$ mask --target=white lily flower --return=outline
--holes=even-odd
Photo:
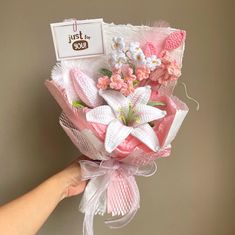
[[[112,67],[116,67],[114,68],[117,69],[121,68],[124,63],[126,63],[127,59],[125,53],[121,52],[115,52],[114,54],[114,52],[110,54],[110,58],[109,61]]]
[[[123,51],[125,48],[125,43],[123,38],[121,37],[115,37],[114,36],[113,41],[112,49],[119,51]]]
[[[156,55],[152,55],[152,56],[147,58],[146,61],[146,66],[152,71],[156,69],[157,67],[161,65],[161,60],[159,58],[158,59]]]
[[[150,86],[137,88],[133,93],[126,97],[119,92],[111,90],[100,90],[100,94],[107,103],[108,105],[99,106],[93,109],[86,114],[87,121],[101,124],[108,125],[105,138],[105,147],[106,151],[110,153],[130,135],[131,135],[138,139],[152,150],[156,152],[159,148],[159,142],[157,137],[153,129],[148,123],[149,122],[159,119],[165,116],[166,112],[154,107],[147,105],[151,94],[151,90]]]

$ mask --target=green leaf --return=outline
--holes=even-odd
[[[133,85],[136,86],[141,82],[137,80],[135,80],[134,82],[133,80]]]
[[[80,108],[84,108],[85,107],[84,103],[83,103],[80,101],[73,101],[72,104],[73,107]]]
[[[152,106],[165,106],[166,104],[162,102],[152,101],[147,103],[149,104],[147,105]]]
[[[101,72],[99,73],[105,76],[111,77],[112,75],[112,71],[109,70],[104,68],[101,68],[99,72]]]

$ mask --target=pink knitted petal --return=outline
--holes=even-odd
[[[95,107],[101,105],[102,105],[103,101],[102,97],[99,96],[95,81],[89,77],[84,73],[78,69],[73,69],[70,71],[70,75],[74,85],[75,90],[78,95],[82,101],[90,107]]]
[[[148,42],[144,45],[143,50],[143,51],[146,57],[151,57],[153,55],[157,55],[157,52],[155,47],[152,43]]]
[[[63,111],[75,126],[80,130],[84,128],[84,125],[86,125],[84,122],[84,117],[83,110],[81,109],[73,108],[71,104],[70,104],[66,95],[64,91],[53,81],[46,80],[45,83],[46,86],[50,92],[62,109]]]
[[[184,31],[177,31],[172,33],[171,33],[166,39],[164,47],[165,50],[172,50],[178,48],[185,40],[186,36],[186,32]]]

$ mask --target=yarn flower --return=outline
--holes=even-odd
[[[129,50],[131,54],[135,54],[139,52],[143,52],[142,51],[140,47],[140,43],[138,42],[131,42],[129,48]]]
[[[95,108],[87,112],[86,117],[87,121],[100,124],[107,125],[107,128],[105,138],[105,147],[106,151],[110,153],[130,135],[136,138],[147,146],[155,152],[160,149],[158,139],[155,133],[152,128],[148,123],[155,120],[159,119],[165,116],[166,112],[154,107],[147,105],[150,98],[151,93],[151,89],[149,86],[137,88],[133,93],[126,97],[119,92],[111,90],[100,90],[99,93],[107,103],[107,105],[103,105]]]
[[[161,60],[159,58],[158,59],[156,55],[152,55],[152,56],[147,58],[146,61],[146,66],[152,71],[156,69],[157,67],[161,65]]]
[[[111,65],[114,69],[118,69],[117,70],[121,68],[123,64],[124,64],[128,61],[127,60],[125,53],[117,51],[113,51],[110,55],[110,57],[109,61]]]
[[[115,37],[114,36],[113,41],[112,49],[116,50],[120,52],[122,52],[125,48],[125,43],[123,38],[121,37]]]
[[[140,66],[142,67],[137,67],[136,70],[136,76],[139,81],[141,81],[149,78],[150,73],[150,69],[146,66]]]
[[[106,89],[107,89],[110,83],[110,80],[108,76],[103,76],[98,79],[97,88],[105,90]]]
[[[113,74],[110,79],[111,83],[110,81],[110,85],[109,83],[111,89],[120,90],[122,87],[124,83],[124,80],[122,79],[120,74]]]
[[[124,83],[120,91],[124,96],[127,96],[134,92],[135,88],[134,89],[134,85],[132,81],[126,81],[128,82]]]
[[[168,51],[162,51],[160,55],[161,60],[161,64],[156,70],[151,73],[150,78],[153,81],[157,81],[159,84],[167,86],[165,85],[167,85],[169,81],[174,81],[178,79],[181,75],[181,70],[176,61],[171,59],[170,55]]]

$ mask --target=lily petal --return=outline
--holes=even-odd
[[[130,94],[127,98],[131,104],[135,107],[138,104],[147,104],[148,100],[149,101],[151,94],[151,88],[150,86],[146,86],[144,87],[140,87],[136,89],[135,90],[134,92]]]
[[[148,105],[138,104],[135,108],[135,110],[140,119],[137,124],[138,125],[139,125],[156,120],[161,118],[165,116],[166,115],[166,111],[161,110],[155,107],[153,107]]]
[[[72,79],[75,90],[80,99],[86,104],[90,107],[94,107],[99,106],[103,104],[103,99],[99,96],[95,81],[78,69],[72,69],[70,72],[71,79]]]
[[[119,92],[111,90],[100,90],[99,93],[108,104],[113,110],[116,115],[116,117],[118,117],[121,109],[123,110],[121,111],[127,112],[128,110],[128,101],[126,97]]]
[[[106,125],[110,123],[114,118],[115,120],[115,116],[111,108],[107,105],[103,105],[95,108],[86,113],[86,117],[87,121],[91,122],[98,123]]]
[[[132,133],[130,134],[138,139],[152,150],[155,152],[157,152],[159,148],[160,148],[158,139],[154,131],[148,123],[141,125],[133,129]]]
[[[130,134],[133,129],[132,127],[129,127],[122,124],[119,120],[115,119],[112,121],[111,121],[108,127],[106,132],[105,143],[105,147],[106,151],[110,153],[120,144],[124,141],[126,137]]]

